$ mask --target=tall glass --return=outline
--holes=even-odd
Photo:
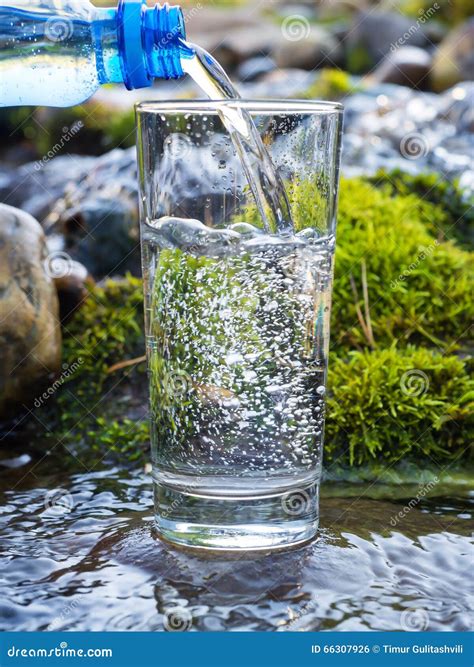
[[[324,419],[324,404],[335,233],[342,109],[338,104],[302,101],[231,101],[182,101],[140,104],[137,108],[142,250],[152,430],[152,452],[157,530],[165,539],[190,547],[232,550],[285,548],[311,539],[317,530]],[[232,140],[221,118],[249,111],[287,191],[294,231],[266,229]]]

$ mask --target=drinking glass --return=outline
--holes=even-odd
[[[336,219],[342,107],[334,103],[280,100],[240,101],[183,101],[142,103],[137,106],[139,180],[147,352],[150,394],[152,455],[156,524],[160,536],[176,544],[204,549],[239,550],[282,549],[308,541],[317,534],[331,294]],[[292,227],[270,228],[260,212],[225,118],[235,118],[249,113],[286,191],[292,219]],[[262,184],[272,188],[272,179],[262,175]]]

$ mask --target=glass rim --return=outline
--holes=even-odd
[[[269,98],[261,99],[238,98],[225,100],[203,99],[186,100],[182,99],[164,101],[158,100],[143,101],[135,104],[136,114],[171,113],[217,113],[220,107],[236,107],[257,113],[308,113],[326,115],[333,113],[342,113],[345,107],[338,102],[315,100],[287,99],[275,99]]]

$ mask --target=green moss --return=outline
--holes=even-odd
[[[401,350],[394,347],[385,350],[352,352],[346,358],[330,355],[328,386],[330,393],[327,405],[327,434],[325,444],[325,463],[335,461],[358,465],[378,461],[393,463],[409,458],[417,460],[424,456],[436,462],[454,461],[468,453],[469,435],[473,425],[472,415],[474,384],[469,375],[466,362],[454,356],[446,356],[430,350],[411,347]]]
[[[98,417],[93,427],[87,433],[88,442],[94,451],[103,455],[108,452],[112,453],[116,453],[123,457],[122,462],[129,461],[146,461],[149,457],[148,451],[149,437],[149,424],[148,420],[137,421],[127,418],[118,419]],[[146,381],[145,376],[142,381]]]
[[[88,118],[92,118],[90,127],[103,132],[102,139],[102,144],[105,149],[109,150],[113,148],[127,148],[135,145],[136,134],[135,117],[135,113],[133,107],[125,109],[111,109],[106,106],[96,106],[93,112],[88,112]]]
[[[284,182],[286,193],[290,208],[294,229],[299,232],[309,227],[319,230],[322,234],[326,233],[328,216],[327,211],[328,203],[322,192],[323,187],[315,181],[297,179]],[[258,228],[263,229],[264,225],[256,204],[250,201],[244,208],[235,215],[235,222],[244,221]],[[273,228],[272,233],[277,232]]]
[[[148,445],[148,425],[142,414],[147,402],[147,385],[144,363],[125,367],[112,373],[107,372],[115,364],[142,356],[144,352],[144,340],[142,315],[143,305],[141,280],[130,276],[120,281],[107,280],[103,286],[95,286],[77,315],[66,326],[63,333],[64,380],[54,397],[38,409],[38,416],[55,439],[68,447],[74,446],[80,453],[83,449],[95,451],[102,456],[109,450],[119,452],[131,459],[139,458]],[[131,418],[136,413],[141,417]]]
[[[457,182],[446,181],[438,174],[432,173],[413,175],[397,170],[389,172],[381,170],[373,177],[367,180],[377,187],[386,189],[392,196],[399,195],[407,196],[412,194],[423,200],[431,203],[439,207],[439,214],[437,218],[437,227],[432,226],[431,231],[438,237],[441,231],[447,238],[453,238],[467,247],[472,247],[474,243],[474,202],[472,197],[467,199],[458,186]]]
[[[267,259],[251,253],[229,254],[224,261],[210,257],[197,257],[177,249],[161,251],[157,263],[151,303],[150,334],[154,343],[150,356],[151,403],[154,430],[164,457],[173,451],[173,458],[182,456],[194,439],[205,433],[217,435],[222,448],[241,447],[245,418],[231,419],[224,403],[228,401],[239,404],[238,397],[245,397],[245,409],[256,416],[267,436],[279,427],[265,419],[266,411],[274,408],[274,398],[264,389],[275,383],[275,378],[282,377],[282,362],[275,350],[270,347],[269,338],[284,340],[293,356],[312,357],[311,340],[305,328],[306,320],[302,321],[300,295],[283,288],[277,276],[286,266],[287,276],[292,275],[290,265],[272,261],[273,281],[270,267],[261,268]],[[308,367],[303,380],[315,388],[322,372]],[[237,347],[242,363],[228,363],[229,351]],[[259,373],[250,373],[245,359],[258,359]],[[268,303],[278,314],[278,319],[274,319],[270,332],[268,326]],[[224,428],[214,433],[217,424],[225,424]]]
[[[353,93],[357,91],[359,87],[352,83],[350,75],[342,70],[333,68],[324,68],[318,73],[318,77],[311,86],[296,96],[305,99],[315,99],[336,100]]]
[[[231,333],[218,308],[212,305],[226,302],[229,309],[240,314],[240,325],[248,330],[248,339],[254,339],[254,332],[244,324],[246,317],[251,317],[256,306],[245,295],[235,276],[237,267],[229,267],[225,276],[217,269],[215,260],[207,257],[196,257],[177,249],[161,251],[157,263],[151,307],[151,333],[156,343],[150,357],[151,379],[151,412],[157,436],[162,442],[174,442],[176,447],[182,447],[195,433],[199,419],[205,418],[206,409],[198,395],[213,383],[211,378],[216,367],[225,361],[218,355],[226,349],[222,343]],[[200,341],[191,351],[189,340]],[[231,383],[230,376],[225,382]]]
[[[442,208],[412,195],[394,197],[384,189],[378,189],[361,179],[351,179],[342,182],[338,218],[338,232],[332,320],[332,340],[337,349],[390,346],[395,340],[400,348],[412,343],[450,348],[465,346],[473,314],[470,279],[472,256],[451,241],[439,240],[432,230],[446,223],[446,215]],[[361,313],[366,321],[366,307],[370,312],[373,342],[361,323]],[[363,295],[365,282],[368,293],[367,304]]]

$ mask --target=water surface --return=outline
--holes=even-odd
[[[213,631],[218,630],[303,631],[312,630],[469,630],[472,594],[468,574],[472,561],[469,536],[472,530],[472,498],[459,486],[424,498],[401,519],[396,519],[418,487],[385,487],[382,499],[376,485],[325,484],[321,501],[321,529],[318,540],[296,551],[272,555],[232,557],[199,556],[169,547],[154,537],[151,520],[153,509],[150,476],[142,471],[116,468],[84,472],[84,463],[62,461],[56,452],[42,460],[33,454],[11,455],[3,461],[1,480],[2,551],[0,561],[0,627],[4,630],[120,630],[147,631],[180,629]]]

